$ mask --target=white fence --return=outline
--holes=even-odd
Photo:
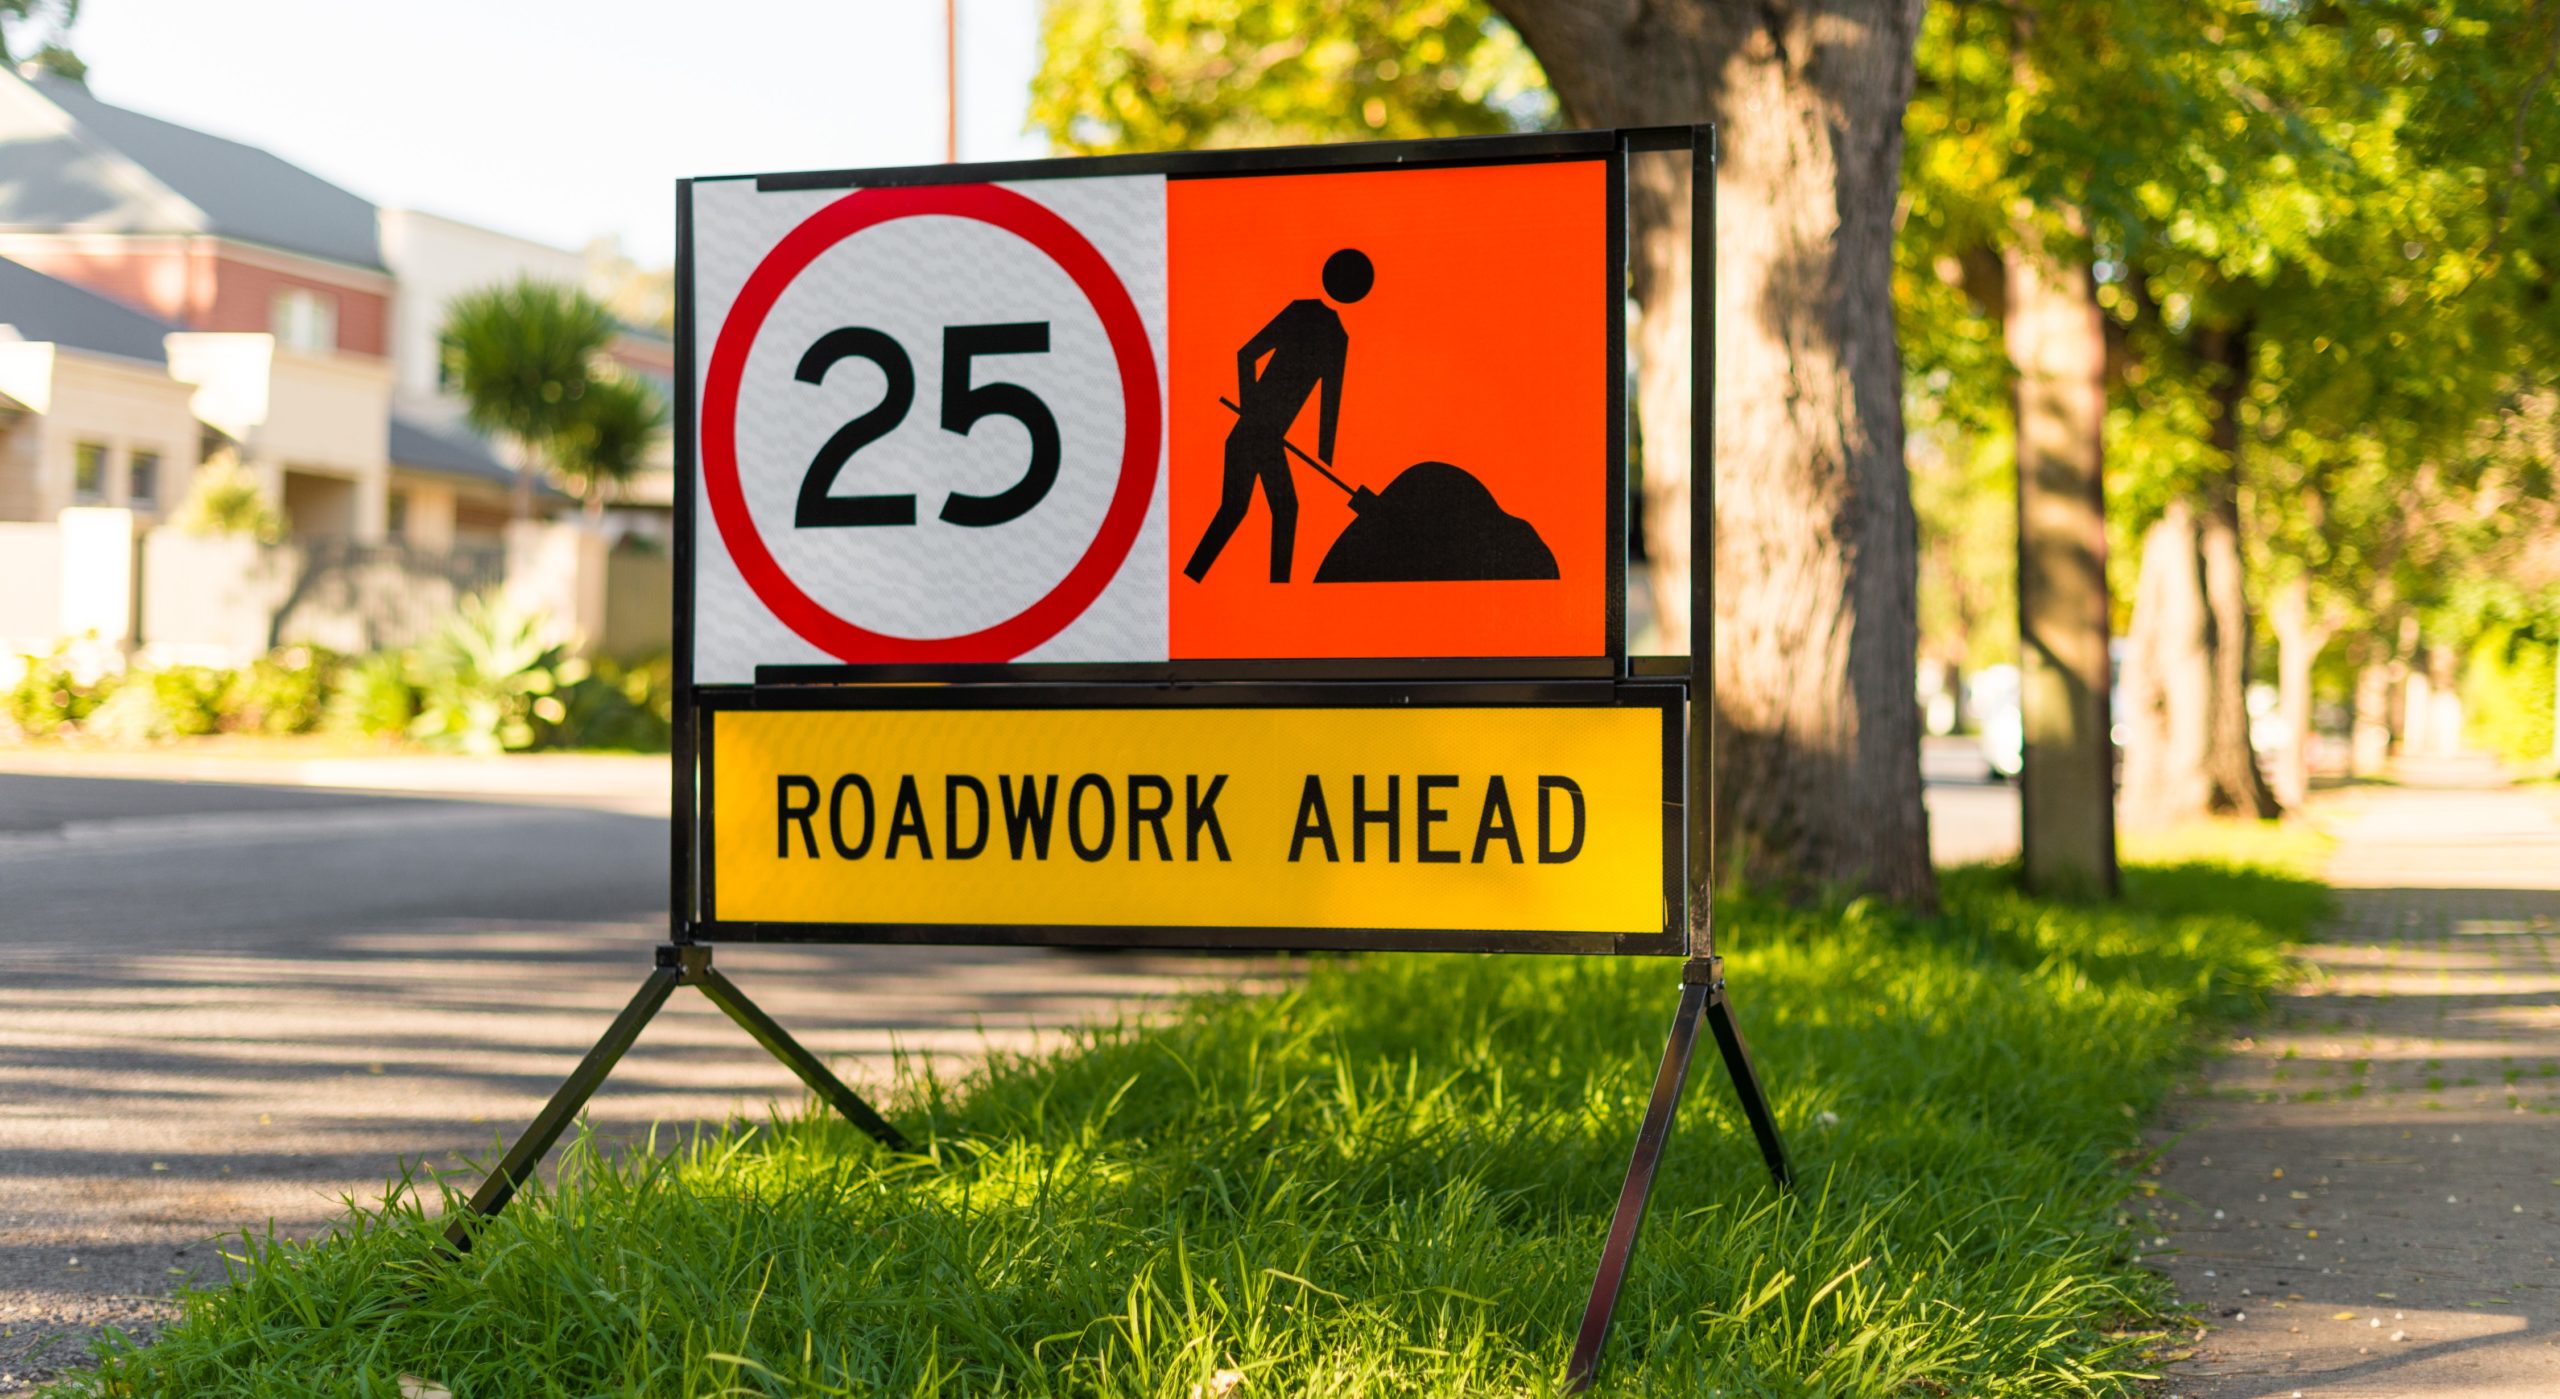
[[[630,658],[665,649],[670,637],[671,573],[663,555],[608,550],[605,539],[579,524],[529,522],[511,527],[506,543],[430,552],[399,543],[306,540],[268,547],[246,538],[197,536],[167,527],[135,533],[129,512],[111,509],[66,510],[58,523],[0,523],[0,659],[72,645],[84,670],[132,658],[155,664],[238,665],[279,645],[310,644],[349,654],[414,645],[432,633],[472,594],[502,590],[515,603],[553,619],[561,638],[582,649]]]

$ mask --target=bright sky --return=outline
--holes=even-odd
[[[944,120],[942,0],[411,0],[87,0],[72,39],[99,99],[267,149],[382,206],[421,209],[570,248],[611,233],[644,265],[672,260],[672,181],[681,176],[936,162],[942,155]],[[1021,133],[1037,56],[1038,0],[960,0],[961,157],[964,161],[1043,155],[1044,142]]]

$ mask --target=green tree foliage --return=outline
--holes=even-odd
[[[189,493],[173,519],[176,526],[189,533],[210,536],[243,535],[270,546],[283,540],[287,523],[253,476],[240,465],[236,449],[225,447],[206,459],[195,473]]]
[[[590,428],[588,395],[607,374],[604,355],[618,328],[605,305],[576,288],[522,278],[459,296],[448,305],[442,335],[450,379],[466,401],[468,421],[481,432],[511,439],[529,462],[568,474],[567,453]],[[530,469],[520,472],[517,499],[519,516],[530,513]]]
[[[2447,583],[2485,565],[2523,518],[2513,505],[2550,499],[2549,435],[2530,426],[2560,340],[2552,277],[2560,245],[2559,7],[2516,0],[2392,0],[2377,4],[2134,1],[2105,7],[1932,6],[1920,48],[1921,90],[1911,109],[1899,294],[1915,394],[1931,400],[1918,420],[1974,432],[1999,411],[2004,373],[1979,250],[2002,245],[2026,219],[2092,260],[2110,323],[2109,510],[2120,627],[2146,529],[2170,503],[2238,486],[2255,597],[2303,578],[2328,636],[2370,649],[2404,609],[2450,619]]]
[[[1542,75],[1515,32],[1492,17],[1480,0],[1427,0],[1401,6],[1349,0],[1282,0],[1267,5],[1224,0],[1049,0],[1043,24],[1044,63],[1033,87],[1031,122],[1060,152],[1083,153],[1483,134],[1543,125],[1554,112]]]
[[[648,381],[629,374],[607,373],[592,380],[578,399],[578,409],[550,445],[553,465],[583,499],[590,514],[601,511],[606,487],[626,484],[639,474],[668,425],[668,405]]]
[[[46,71],[75,80],[85,79],[87,66],[68,46],[69,34],[78,17],[82,0],[0,0],[0,67],[14,68],[21,59],[30,60]]]

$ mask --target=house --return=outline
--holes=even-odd
[[[560,627],[563,640],[641,653],[665,645],[664,554],[608,548],[608,535],[573,519],[575,502],[547,486],[532,495],[536,520],[516,519],[519,472],[469,429],[439,374],[443,306],[459,291],[524,274],[582,281],[582,257],[427,215],[393,214],[265,152],[103,103],[75,81],[0,74],[0,658],[72,644],[84,666],[180,662],[234,665],[280,642],[306,641],[352,652],[415,642],[468,594],[497,586]],[[288,538],[208,537],[167,528],[211,462],[236,463],[278,510]],[[664,450],[650,490],[625,495],[618,532],[664,535],[672,481]],[[665,338],[633,331],[608,351],[632,370],[668,382],[674,358]]]
[[[395,409],[419,424],[461,433],[466,404],[451,386],[441,332],[448,305],[460,295],[522,279],[591,288],[596,281],[595,258],[423,211],[382,209],[377,216],[383,258],[395,274],[390,337]],[[641,475],[607,498],[618,533],[642,533],[663,541],[670,536],[673,499],[672,438],[663,437]],[[673,338],[654,330],[625,324],[606,352],[622,370],[648,380],[671,403],[674,383]]]
[[[263,151],[110,105],[73,80],[0,74],[0,260],[120,304],[163,328],[158,364],[279,507],[294,537],[444,548],[472,538],[493,544],[511,512],[512,470],[483,444],[443,422],[395,410],[394,311],[398,291],[371,203]],[[56,495],[18,489],[25,514],[12,514],[8,478],[0,475],[0,518],[46,519]],[[130,487],[111,485],[99,503],[125,503]],[[540,509],[554,513],[565,502],[546,491]]]
[[[173,326],[109,298],[0,258],[0,520],[51,521],[73,506],[128,506],[141,523],[156,522],[184,498],[201,458],[206,431],[193,413],[194,386],[171,376],[166,342]]]

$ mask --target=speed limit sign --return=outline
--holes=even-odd
[[[1163,181],[1133,178],[1053,182],[1037,198],[991,183],[772,194],[746,182],[701,184],[694,193],[694,288],[700,325],[719,329],[698,343],[699,499],[718,543],[696,555],[696,682],[750,682],[756,665],[1163,660],[1162,342],[1164,335]]]

